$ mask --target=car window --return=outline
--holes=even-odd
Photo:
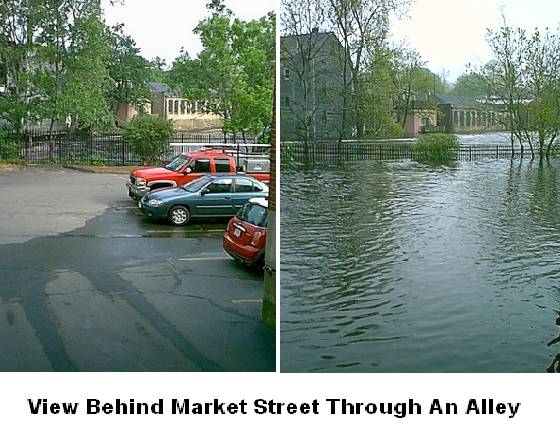
[[[255,182],[253,184],[253,192],[260,192],[264,190],[264,186],[259,183]]]
[[[260,227],[267,227],[267,213],[266,209],[259,205],[251,203],[248,203],[243,207],[237,215],[239,219]]]
[[[196,159],[192,168],[194,173],[195,172],[209,172],[211,171],[210,166],[210,160],[208,159]]]
[[[211,193],[227,193],[231,192],[232,188],[232,179],[219,179],[210,184],[206,187],[209,191]]]
[[[235,191],[237,193],[253,192],[253,183],[251,180],[243,178],[238,178],[237,180],[236,178]]]
[[[186,190],[190,192],[196,192],[200,191],[203,187],[213,180],[213,177],[209,176],[204,176],[191,182],[187,184],[182,187]]]
[[[189,159],[188,157],[181,154],[171,159],[173,160],[164,167],[167,169],[173,171],[178,171],[186,164]]]
[[[217,158],[214,160],[216,171],[217,173],[224,172],[229,172],[231,171],[230,160],[226,158]]]

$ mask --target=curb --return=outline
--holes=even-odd
[[[130,170],[117,170],[113,169],[109,170],[103,169],[102,168],[98,169],[88,167],[84,167],[75,165],[63,165],[63,168],[69,169],[81,172],[97,174],[124,174],[128,175],[130,172]]]
[[[94,170],[77,166],[69,165],[63,165],[62,168],[69,169],[82,172],[91,173],[96,173]]]

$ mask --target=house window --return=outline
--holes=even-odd
[[[465,123],[465,113],[464,111],[460,111],[459,114],[459,123],[460,127],[464,127]]]
[[[459,124],[459,113],[456,111],[453,112],[454,116],[454,124],[457,125]]]
[[[466,127],[472,126],[471,125],[471,112],[466,112]]]
[[[289,80],[290,78],[290,70],[286,68],[285,70],[284,68],[284,78],[285,80]]]
[[[168,100],[168,113],[171,114],[173,113],[173,102],[172,100]]]
[[[175,100],[174,103],[174,112],[175,114],[179,114],[179,100]]]
[[[181,100],[180,105],[181,114],[185,115],[186,106],[186,102],[185,100]]]

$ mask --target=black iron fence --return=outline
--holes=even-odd
[[[139,165],[141,162],[130,144],[126,142],[121,134],[95,134],[63,131],[50,133],[46,130],[21,133],[3,132],[0,137],[0,159],[23,160],[31,164],[80,164],[103,165]],[[239,136],[231,135],[225,136],[221,133],[200,134],[196,133],[176,132],[168,139],[171,146],[171,153],[177,153],[183,151],[188,151],[183,144],[199,144],[199,146],[217,144],[234,144],[242,142],[246,144],[255,144],[255,139],[243,140]]]
[[[422,159],[424,154],[413,149],[412,143],[406,142],[399,143],[381,142],[344,142],[340,145],[338,142],[305,144],[301,143],[287,142],[281,144],[280,151],[281,161],[295,161],[299,162],[320,161],[360,160],[364,159],[385,160]],[[460,160],[476,160],[486,158],[500,159],[521,157],[521,152],[518,146],[512,151],[511,145],[461,145],[455,152],[454,157]],[[529,157],[530,153],[526,149],[524,153],[525,157]]]

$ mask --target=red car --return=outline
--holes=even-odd
[[[260,267],[264,266],[264,262],[266,238],[267,215],[268,201],[263,198],[253,198],[243,207],[229,223],[226,231],[223,237],[223,246],[225,251],[236,260],[246,264],[251,267]]]

